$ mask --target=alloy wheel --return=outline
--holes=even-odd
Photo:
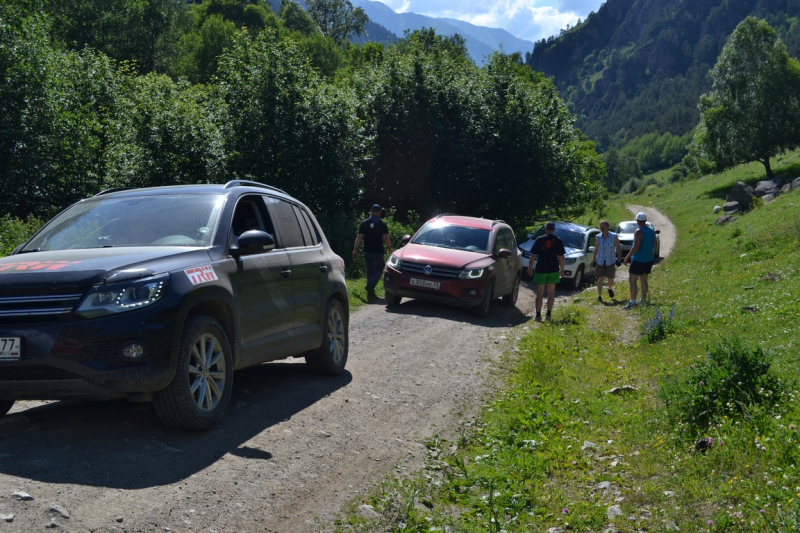
[[[330,354],[333,362],[337,364],[341,363],[344,353],[345,334],[344,329],[344,321],[339,309],[332,308],[328,320],[327,332]]]
[[[221,344],[215,336],[207,332],[198,337],[193,346],[188,368],[190,387],[190,392],[196,405],[201,411],[209,412],[215,409],[222,398],[225,388],[226,374],[225,359]]]

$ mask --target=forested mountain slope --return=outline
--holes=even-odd
[[[800,0],[610,0],[583,22],[558,37],[537,42],[532,54],[526,56],[526,63],[534,69],[553,77],[563,97],[569,102],[578,118],[578,126],[603,149],[622,147],[632,140],[649,133],[669,133],[679,136],[691,130],[699,120],[697,105],[699,95],[711,89],[706,74],[714,64],[727,38],[739,22],[749,15],[764,19],[777,30],[792,57],[800,56]]]

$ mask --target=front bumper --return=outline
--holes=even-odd
[[[21,337],[21,358],[13,361],[0,360],[0,400],[46,399],[105,399],[131,396],[161,390],[171,382],[174,376],[174,346],[177,328],[177,302],[165,299],[152,307],[100,318],[84,319],[71,315],[67,320],[29,324],[0,324],[0,337]],[[121,353],[122,347],[133,342],[145,347],[145,355],[134,361],[124,358]]]
[[[484,277],[474,280],[465,280],[448,278],[428,277],[418,274],[409,274],[398,271],[387,265],[384,275],[384,286],[386,293],[400,297],[420,299],[451,305],[472,307],[478,305],[483,298],[485,286],[488,279],[488,273],[484,273]],[[417,287],[410,284],[410,278],[423,279],[441,283],[439,290]]]

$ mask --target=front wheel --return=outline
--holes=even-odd
[[[16,400],[3,400],[5,401],[0,401],[0,417],[1,417],[8,413],[14,404]]]
[[[577,270],[571,286],[573,290],[580,290],[582,286],[584,278],[584,269],[581,265]]]
[[[346,364],[348,353],[348,321],[342,305],[337,299],[331,299],[328,304],[326,310],[322,344],[318,349],[308,352],[305,357],[308,368],[316,374],[335,376],[341,374]]]
[[[231,397],[233,374],[233,362],[231,350],[227,336],[218,322],[207,316],[189,316],[187,320],[179,346],[175,376],[171,384],[154,395],[153,405],[158,417],[166,424],[180,429],[197,430],[209,429],[217,424],[224,414]]]
[[[518,297],[519,290],[520,286],[520,275],[516,275],[514,285],[512,291],[508,294],[503,296],[502,301],[505,306],[513,308],[516,304]]]
[[[386,305],[390,307],[398,306],[401,302],[403,297],[388,293],[385,293],[385,297]]]
[[[484,295],[482,301],[472,309],[473,315],[480,318],[484,318],[488,316],[491,303],[494,298],[493,289],[494,291],[494,280],[489,280],[484,290]]]

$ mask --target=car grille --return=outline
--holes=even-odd
[[[401,268],[403,272],[420,274],[434,277],[452,279],[458,277],[461,271],[460,269],[449,269],[437,267],[431,267],[432,269],[430,274],[425,274],[424,270],[427,265],[403,261],[401,263]]]
[[[620,240],[620,245],[625,246],[632,246],[633,242],[634,241],[624,240]]]
[[[0,365],[0,382],[7,381],[47,381],[80,379],[80,377],[72,373],[60,369],[47,366],[37,365],[31,365],[11,367],[4,367]]]
[[[7,323],[17,323],[21,321],[47,321],[56,320],[62,316],[71,314],[82,298],[84,291],[75,287],[65,287],[61,288],[33,289],[0,289],[0,324]]]

